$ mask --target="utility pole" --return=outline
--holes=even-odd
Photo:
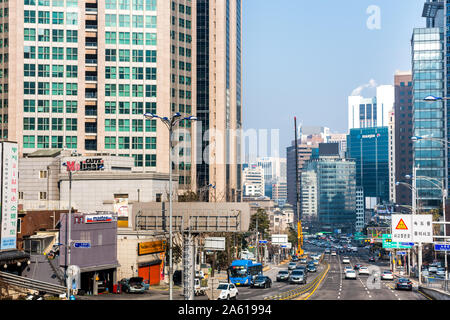
[[[295,135],[295,152],[296,174],[296,186],[297,208],[297,220],[298,244],[297,253],[299,256],[303,255],[303,251],[302,247],[303,243],[303,239],[301,222],[300,203],[300,185],[299,178],[298,157],[298,147],[297,130],[297,126],[296,117],[294,117]]]
[[[258,211],[256,214],[256,262],[259,262],[259,247],[258,230]]]

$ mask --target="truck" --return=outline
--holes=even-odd
[[[203,295],[201,296],[205,295],[208,287],[207,284],[207,280],[205,279],[194,278],[194,293],[196,296]]]

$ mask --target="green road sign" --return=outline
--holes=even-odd
[[[382,234],[382,247],[386,249],[407,249],[411,248],[411,246],[403,245],[402,243],[398,242],[392,242],[391,239],[391,234]]]

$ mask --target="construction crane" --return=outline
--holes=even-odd
[[[297,254],[299,257],[303,256],[304,252],[303,248],[302,250],[303,244],[303,237],[301,221],[300,204],[300,189],[299,176],[298,153],[298,149],[297,130],[297,126],[296,117],[294,117],[295,143],[295,152],[296,174],[296,185],[297,207],[297,235],[298,239],[297,248]]]

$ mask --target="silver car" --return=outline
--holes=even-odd
[[[288,266],[289,271],[290,270],[294,270],[296,268],[297,264],[296,262],[290,262]]]
[[[306,278],[306,273],[300,270],[294,270],[291,274],[289,280],[290,283],[293,284],[306,284],[307,279]]]

